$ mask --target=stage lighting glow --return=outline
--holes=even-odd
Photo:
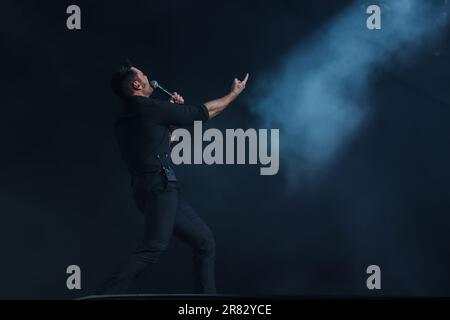
[[[410,0],[398,0],[390,2],[387,10],[381,6],[381,30],[369,30],[365,24],[369,16],[364,7],[357,3],[345,10],[326,25],[307,39],[302,39],[301,43],[280,61],[277,69],[259,77],[261,80],[254,85],[251,104],[252,110],[262,118],[265,126],[280,128],[280,138],[282,142],[280,156],[287,167],[288,179],[294,184],[310,179],[314,180],[339,154],[343,150],[350,139],[356,135],[365,121],[370,120],[371,99],[376,98],[376,93],[371,90],[376,71],[381,68],[397,68],[407,65],[412,65],[424,46],[424,41],[430,42],[432,38],[439,35],[444,27],[429,22],[442,13],[442,5],[434,1]]]

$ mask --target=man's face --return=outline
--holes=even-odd
[[[137,68],[133,67],[131,67],[131,71],[135,72],[136,76],[139,80],[140,81],[136,81],[132,84],[134,90],[142,92],[145,95],[150,95],[153,93],[153,89],[150,85],[147,75]]]

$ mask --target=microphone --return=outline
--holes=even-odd
[[[150,80],[150,84],[152,88],[161,90],[163,92],[167,95],[173,98],[175,96],[172,94],[167,90],[159,85],[159,84],[156,80],[152,80],[151,82]]]

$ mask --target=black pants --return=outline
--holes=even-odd
[[[106,283],[101,293],[105,294],[126,293],[133,281],[144,269],[158,261],[161,253],[167,249],[172,234],[189,244],[193,251],[193,260],[195,287],[197,293],[216,293],[214,274],[215,241],[211,230],[186,201],[181,196],[176,184],[164,184],[159,176],[143,176],[133,179],[134,198],[138,206],[145,216],[145,227],[144,238],[126,262]]]

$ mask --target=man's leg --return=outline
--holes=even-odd
[[[167,249],[173,231],[178,202],[178,193],[175,189],[156,195],[149,196],[142,209],[144,214],[145,222],[145,226],[144,239],[128,259],[124,266],[117,271],[107,282],[102,291],[103,294],[126,293],[134,280],[146,267],[157,262],[161,253]]]
[[[193,260],[195,287],[197,292],[201,293],[216,294],[215,275],[215,268],[214,264],[215,254],[215,241],[212,233],[210,229],[189,204],[180,197],[179,198],[177,213],[175,222],[174,235],[189,244],[193,250]]]

